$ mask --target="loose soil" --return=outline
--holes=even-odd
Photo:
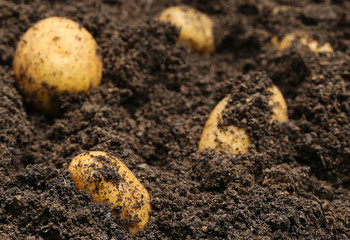
[[[350,239],[350,2],[345,0],[257,0],[182,1],[124,0],[48,1],[0,0],[0,239],[289,239]],[[58,96],[62,111],[60,116],[48,117],[33,111],[24,101],[16,86],[12,66],[15,47],[23,33],[36,22],[48,16],[63,16],[77,21],[93,35],[101,48],[104,66],[102,84],[90,92]],[[152,210],[149,223],[146,229],[131,237],[105,205],[89,202],[89,195],[76,190],[67,167],[75,156],[87,150],[102,150],[118,155],[147,188],[152,198]],[[190,5],[209,15],[215,21],[216,51],[209,56],[190,52],[185,43],[175,44],[180,29],[155,21],[158,14],[167,7],[178,4]],[[222,124],[233,124],[246,128],[252,142],[249,154],[235,155],[213,150],[197,150],[202,129],[212,109],[226,94],[231,94],[231,100],[227,106]],[[280,39],[287,33],[303,30],[322,45],[328,41],[334,49],[333,53],[315,53],[295,40],[285,51],[279,51],[270,41],[275,35]],[[265,86],[275,83],[284,94],[288,107],[289,121],[282,123],[270,122],[271,109],[267,103],[268,92]]]

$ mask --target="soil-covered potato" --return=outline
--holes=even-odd
[[[71,93],[82,91],[89,91],[92,86],[98,86],[102,77],[102,62],[98,52],[98,45],[90,33],[76,22],[69,19],[58,17],[50,17],[40,21],[30,28],[22,37],[17,47],[14,59],[14,71],[18,87],[28,101],[38,110],[45,113],[54,114],[57,112],[58,108],[57,104],[53,99],[56,93],[62,93],[66,92]]]
[[[269,96],[269,100],[268,104],[272,107],[273,114],[271,116],[271,122],[275,120],[279,122],[283,122],[288,120],[287,107],[287,105],[283,96],[281,92],[278,88],[277,86],[273,85],[273,86],[268,88],[269,92],[270,90],[272,94]]]
[[[91,151],[79,155],[73,159],[69,166],[76,188],[80,190],[84,190],[92,195],[92,201],[104,203],[108,203],[114,214],[118,216],[123,223],[124,227],[129,230],[130,234],[134,234],[138,231],[144,229],[149,219],[149,215],[151,208],[150,201],[150,197],[147,191],[144,187],[129,169],[116,157],[101,151]]]
[[[199,144],[198,149],[205,149],[207,148],[221,150],[228,153],[241,154],[248,153],[251,142],[250,138],[246,133],[245,129],[236,127],[232,125],[228,126],[220,126],[218,121],[222,120],[222,114],[231,96],[227,96],[222,100],[218,103],[211,113],[207,121],[203,130],[201,138]],[[272,93],[269,97],[269,101],[268,103],[272,108],[273,113],[272,113],[270,122],[275,120],[281,122],[288,120],[287,110],[287,106],[282,94],[278,88],[274,85],[268,88]]]
[[[213,29],[213,22],[210,17],[203,13],[193,8],[185,6],[175,6],[167,9],[163,11],[160,15],[159,20],[163,22],[169,22],[174,25],[182,29],[181,30],[178,40],[178,42],[187,41],[190,47],[194,50],[203,53],[209,53],[214,51],[215,47]]]
[[[334,51],[332,47],[328,42],[321,45],[315,40],[309,37],[309,35],[305,32],[301,31],[298,31],[290,33],[287,34],[279,41],[277,37],[276,36],[271,39],[271,43],[277,47],[279,51],[282,51],[286,49],[291,45],[293,41],[298,40],[298,43],[306,46],[312,51],[315,53],[319,53],[332,52]]]
[[[200,142],[198,148],[201,149],[209,148],[212,149],[216,149],[231,153],[240,154],[246,153],[250,150],[248,148],[251,142],[250,137],[246,134],[245,129],[234,127],[236,126],[218,126],[218,122],[222,119],[222,113],[226,106],[230,97],[229,95],[222,100],[218,103],[211,113],[207,121],[203,130]]]

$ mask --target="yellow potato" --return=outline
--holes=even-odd
[[[218,122],[222,120],[222,114],[231,96],[228,96],[218,103],[211,113],[207,121],[203,130],[201,138],[199,144],[198,149],[205,149],[207,148],[221,150],[227,153],[242,154],[249,152],[249,148],[251,141],[244,128],[239,128],[233,125],[227,126],[218,126]],[[282,94],[277,87],[273,85],[272,87],[268,88],[272,93],[269,97],[269,101],[268,104],[272,107],[273,113],[271,116],[271,122],[275,120],[282,122],[288,120],[287,110],[287,106]],[[247,99],[248,102],[251,99]]]
[[[271,118],[270,122],[274,121],[275,120],[279,122],[284,122],[288,120],[287,107],[287,105],[283,96],[277,86],[273,85],[273,86],[268,88],[268,89],[272,94],[268,97],[270,98],[268,104],[272,107],[273,115],[272,113]]]
[[[315,53],[326,52],[332,52],[334,51],[332,47],[328,42],[321,46],[319,46],[319,43],[315,40],[305,37],[299,40],[300,43],[304,45],[309,47],[309,49]]]
[[[209,53],[214,51],[215,47],[213,29],[213,21],[205,14],[193,8],[182,6],[175,6],[167,9],[163,11],[160,15],[159,20],[163,22],[169,22],[174,25],[180,28],[181,30],[178,42],[187,41],[189,45],[192,49],[201,53]]]
[[[309,38],[308,34],[305,32],[301,31],[297,31],[294,33],[289,33],[285,35],[281,41],[280,42],[276,36],[271,39],[272,44],[276,46],[280,52],[284,50],[290,46],[294,40],[298,40],[298,44],[299,43],[306,46],[312,51],[315,53],[326,52],[333,52],[333,48],[331,46],[328,42],[321,46],[319,46],[319,44],[316,40]]]
[[[38,22],[28,30],[22,37],[17,47],[14,59],[14,71],[18,87],[27,100],[31,102],[34,108],[42,112],[52,114],[57,112],[58,107],[53,98],[56,93],[62,93],[66,92],[71,93],[82,91],[88,92],[92,86],[98,86],[102,77],[102,63],[101,58],[97,50],[98,46],[91,34],[77,23],[69,19],[58,17],[49,17]]]
[[[245,129],[234,127],[236,126],[218,126],[218,122],[222,119],[222,113],[229,100],[230,96],[227,96],[222,100],[218,103],[211,113],[207,121],[203,130],[201,138],[199,144],[198,149],[203,149],[208,148],[213,149],[222,150],[229,153],[241,154],[249,152],[248,148],[251,142],[249,136],[246,134]]]
[[[92,195],[92,201],[109,204],[113,214],[117,215],[123,222],[126,222],[123,227],[129,230],[130,234],[134,234],[138,231],[144,229],[149,219],[149,215],[151,208],[150,201],[150,197],[147,191],[144,187],[129,169],[115,156],[99,151],[91,151],[79,155],[73,159],[68,168],[71,172],[73,180],[77,189],[79,190],[83,190]]]

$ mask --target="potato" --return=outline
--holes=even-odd
[[[213,149],[221,150],[227,153],[242,154],[249,152],[249,148],[251,141],[244,128],[238,128],[232,125],[230,126],[218,126],[218,122],[222,119],[222,114],[231,96],[227,96],[221,101],[217,105],[213,110],[210,115],[206,123],[202,133],[198,148],[199,150],[208,148]],[[272,87],[268,88],[272,93],[269,97],[269,102],[268,104],[272,107],[273,113],[271,116],[271,122],[275,120],[282,122],[288,120],[287,110],[287,106],[284,99],[282,94],[277,87],[273,85]]]
[[[286,34],[280,42],[276,36],[271,39],[272,44],[276,46],[280,52],[284,50],[290,46],[294,40],[298,40],[298,44],[299,43],[306,46],[312,51],[315,53],[326,52],[333,52],[333,49],[329,43],[326,43],[320,47],[319,44],[316,40],[309,38],[308,34],[305,32],[301,31],[297,31],[295,32]]]
[[[288,120],[287,107],[287,105],[283,96],[277,86],[274,85],[271,87],[267,89],[273,93],[268,97],[270,97],[269,104],[272,108],[273,113],[271,117],[271,122],[275,120],[279,122],[284,122]]]
[[[124,222],[124,228],[128,229],[130,234],[134,234],[138,231],[144,229],[149,219],[149,215],[151,210],[150,197],[147,191],[144,187],[128,168],[115,156],[99,151],[91,151],[79,155],[72,160],[68,169],[70,170],[75,185],[78,190],[83,190],[92,195],[92,201],[103,203],[107,203],[112,210],[112,213],[118,216]]]
[[[167,9],[163,11],[160,15],[159,20],[163,22],[169,22],[174,25],[181,29],[179,39],[178,37],[178,42],[187,41],[190,47],[194,50],[201,53],[209,53],[214,51],[215,47],[213,29],[213,21],[205,14],[193,8],[188,7],[184,6],[175,6]]]
[[[321,46],[319,46],[319,44],[316,40],[308,38],[309,37],[304,37],[299,40],[300,43],[304,45],[309,47],[309,49],[315,53],[319,53],[321,52],[325,53],[326,52],[332,52],[334,51],[332,47],[328,42]]]
[[[69,19],[58,17],[50,17],[40,21],[30,28],[22,37],[17,47],[14,58],[14,71],[18,87],[27,100],[32,104],[34,108],[44,113],[55,114],[58,109],[58,104],[53,99],[56,93],[62,93],[66,92],[71,93],[82,91],[88,92],[92,86],[98,86],[102,77],[102,63],[97,44],[91,34],[77,23]]]
[[[208,148],[222,150],[229,153],[241,154],[249,152],[248,148],[251,142],[249,136],[246,134],[245,129],[234,127],[236,126],[227,126],[219,127],[218,123],[222,118],[222,113],[226,106],[230,97],[228,96],[218,103],[211,113],[207,121],[203,130],[198,149],[203,149]]]

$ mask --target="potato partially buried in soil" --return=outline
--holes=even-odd
[[[72,160],[68,168],[71,172],[74,183],[78,190],[83,190],[92,195],[92,201],[103,203],[107,203],[112,210],[112,213],[116,215],[122,221],[124,228],[129,230],[130,234],[134,234],[140,230],[144,230],[148,222],[151,209],[150,201],[150,197],[147,191],[144,187],[129,169],[115,156],[99,151],[91,151],[79,155]]]
[[[241,154],[248,153],[251,142],[250,138],[247,134],[245,128],[239,128],[233,125],[227,126],[219,126],[219,121],[222,120],[222,115],[225,108],[231,96],[228,96],[218,103],[211,113],[207,121],[203,130],[201,138],[199,144],[198,149],[207,149],[205,148],[221,150],[227,153]],[[272,108],[271,122],[275,120],[279,122],[283,122],[288,120],[287,110],[287,106],[282,94],[278,88],[274,85],[268,89],[272,93],[269,97],[269,101],[268,103]]]
[[[332,47],[328,42],[321,45],[316,40],[311,38],[308,33],[307,33],[303,31],[297,31],[286,34],[280,41],[277,36],[275,36],[271,39],[271,43],[277,47],[279,51],[283,51],[288,48],[292,45],[293,41],[297,41],[298,43],[308,47],[312,52],[317,53],[329,53],[334,52],[333,48]]]
[[[187,41],[190,47],[194,50],[201,53],[209,53],[214,51],[215,47],[213,29],[213,22],[210,17],[203,13],[193,8],[185,6],[175,6],[164,10],[160,15],[159,20],[163,22],[169,22],[174,25],[180,28],[180,34],[177,42]]]
[[[13,62],[15,75],[18,87],[24,96],[31,104],[36,109],[42,112],[50,114],[56,114],[58,109],[57,103],[53,99],[56,93],[62,93],[66,92],[71,93],[82,91],[88,92],[92,86],[98,86],[102,77],[102,62],[98,52],[98,45],[90,33],[76,22],[69,19],[58,17],[49,17],[38,22],[29,29],[22,37],[17,47]]]

